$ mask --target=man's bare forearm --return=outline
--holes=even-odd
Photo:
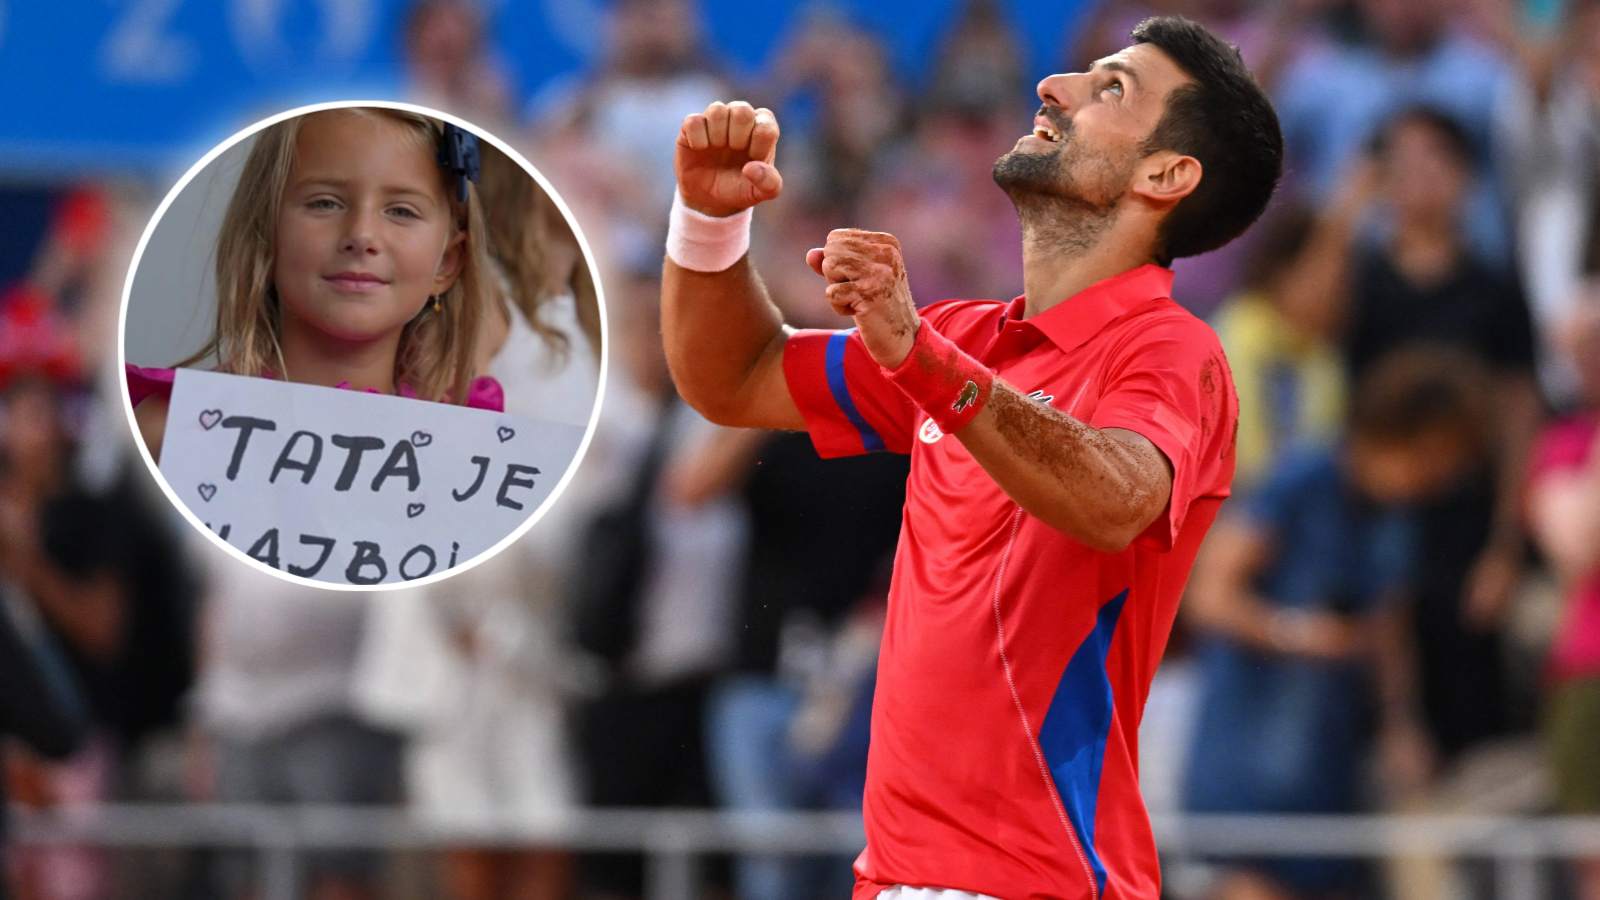
[[[1097,549],[1115,552],[1124,548],[1162,512],[1171,493],[1172,475],[1164,456],[1147,440],[1126,430],[1097,429],[1026,396],[998,379],[986,408],[957,435],[978,462],[1022,508],[1039,519]]]
[[[743,427],[804,427],[781,380],[781,353],[788,332],[747,255],[725,271],[710,273],[687,270],[668,260],[664,264],[662,298],[662,330],[668,364],[680,395],[707,418],[719,424]]]

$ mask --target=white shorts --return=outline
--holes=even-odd
[[[880,892],[877,896],[877,900],[998,900],[992,896],[951,889],[898,885]]]

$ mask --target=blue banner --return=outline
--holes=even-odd
[[[14,177],[76,177],[91,173],[132,173],[167,178],[221,139],[257,118],[302,103],[355,97],[401,99],[406,96],[401,41],[409,0],[0,0],[0,169]],[[482,0],[495,54],[506,66],[519,99],[525,100],[561,76],[580,76],[598,63],[603,47],[607,3],[602,0]],[[964,6],[961,0],[836,0],[825,7],[848,16],[883,37],[899,76],[912,86],[926,74],[940,42]],[[699,13],[714,60],[734,76],[757,74],[793,27],[818,4],[750,3],[746,0],[702,0]],[[1018,0],[1006,10],[1034,74],[1057,66],[1075,18],[1089,0]]]

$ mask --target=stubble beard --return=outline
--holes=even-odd
[[[1116,208],[1128,179],[1128,172],[1118,172],[1109,160],[1087,160],[1069,127],[1063,131],[1063,140],[1052,152],[1040,154],[1013,150],[998,158],[991,173],[997,185],[1008,194],[1019,216],[1025,246],[1055,254],[1080,254],[1092,248],[1115,220]],[[1096,184],[1086,186],[1075,174],[1089,168]]]

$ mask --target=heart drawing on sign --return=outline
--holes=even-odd
[[[217,489],[216,485],[211,483],[202,483],[198,485],[198,491],[204,500],[208,502],[215,496]]]
[[[409,503],[407,506],[407,518],[414,518],[422,513],[425,509],[425,504],[419,503]]]
[[[497,433],[499,440],[503,443],[515,436],[515,431],[511,428],[503,425],[498,427]]]
[[[431,433],[418,430],[411,433],[411,443],[417,447],[423,447],[431,444],[432,438]]]
[[[219,423],[223,415],[221,410],[215,409],[208,409],[201,412],[198,417],[200,425],[206,430],[210,430]]]

